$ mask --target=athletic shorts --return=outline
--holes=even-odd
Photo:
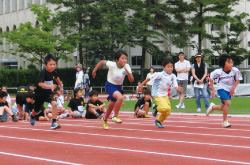
[[[113,93],[117,91],[120,91],[118,92],[122,93],[122,85],[115,85],[111,83],[107,82],[105,84],[105,89],[107,94],[108,92],[109,97],[108,95],[109,100],[116,102],[117,101],[114,97],[113,99]]]
[[[16,104],[20,104],[18,105],[23,106],[25,103],[26,105],[26,98],[24,94],[22,94],[18,93],[16,96]]]
[[[184,93],[185,94],[187,90],[187,88],[188,80],[177,80],[178,86],[181,86],[182,88],[182,92],[178,92],[180,93]]]
[[[223,100],[231,100],[230,92],[227,91],[223,89],[219,89],[218,91],[217,89],[217,93],[220,97],[222,105],[223,104],[225,104]]]
[[[53,100],[55,101],[53,93],[52,92],[50,93],[45,94],[41,95],[37,95],[36,93],[35,98],[35,103],[34,108],[35,112],[39,112],[43,106],[44,102],[52,103],[50,102]]]

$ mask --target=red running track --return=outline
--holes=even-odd
[[[131,113],[120,113],[120,118],[124,121],[120,124],[109,122],[110,130],[103,130],[101,120],[72,119],[70,118],[57,121],[61,124],[62,128],[57,130],[49,130],[50,126],[50,122],[37,122],[33,128],[29,123],[22,122],[14,123],[10,121],[6,122],[0,124],[0,165],[15,164],[21,165],[32,164],[40,165],[53,164],[70,164],[74,165],[78,164],[91,165],[136,165],[141,164],[145,165],[164,164],[171,164],[175,165],[182,164],[188,165],[199,164],[205,165],[214,164],[250,164],[250,122],[249,118],[239,117],[234,117],[229,118],[232,128],[222,128],[222,116],[212,116],[208,117],[202,116],[183,115],[173,114],[164,122],[165,128],[161,129],[157,128],[154,124],[155,117],[140,119],[131,119]]]

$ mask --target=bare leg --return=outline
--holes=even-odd
[[[183,104],[184,97],[184,93],[180,93],[179,96],[180,102],[179,103],[180,105]]]
[[[57,102],[53,100],[52,102],[51,100],[52,110],[52,119],[56,119],[57,117],[57,112],[58,114],[57,109]]]
[[[114,110],[115,116],[118,116],[120,108],[123,102],[123,98],[124,99],[122,94],[118,91],[116,91],[115,93],[114,91],[113,98],[117,99],[116,104],[115,102]]]
[[[114,101],[109,101],[109,102],[106,114],[104,118],[104,120],[107,120],[109,117],[114,107],[115,103]]]

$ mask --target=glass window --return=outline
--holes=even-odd
[[[25,8],[25,4],[24,0],[19,0],[19,10],[23,10]]]
[[[218,65],[220,63],[218,62],[219,56],[213,56],[211,59],[211,65]]]
[[[141,56],[132,56],[132,65],[135,66],[140,66],[141,64]]]
[[[218,25],[212,24],[211,26],[211,30],[214,31],[220,31],[220,26]]]
[[[12,12],[18,11],[17,10],[17,0],[12,0]]]
[[[160,60],[156,58],[152,58],[152,65],[161,65],[161,60]]]

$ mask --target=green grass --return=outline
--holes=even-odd
[[[249,106],[250,102],[250,98],[248,97],[233,97],[231,101],[231,106],[229,110],[229,114],[250,114],[250,110]],[[170,99],[172,110],[170,111],[175,112],[180,112],[193,113],[197,113],[196,105],[194,97],[190,99],[184,99],[184,101],[186,108],[184,109],[176,109],[175,106],[176,105],[180,102],[179,101],[178,99]],[[121,111],[134,111],[134,107],[137,100],[124,100],[124,106],[121,107]],[[221,102],[219,98],[214,98],[216,99],[210,99],[210,102],[212,102],[216,104],[217,105],[219,105]],[[205,108],[203,99],[201,99],[202,108],[202,112],[200,113],[205,113]],[[220,111],[215,111],[212,113],[222,114],[222,112]],[[106,108],[108,104],[108,102],[106,101],[102,101],[106,104]],[[68,103],[69,102],[65,102],[65,107],[67,107]],[[151,106],[150,111],[152,111],[152,107]],[[154,103],[155,103],[154,99],[153,102]]]

